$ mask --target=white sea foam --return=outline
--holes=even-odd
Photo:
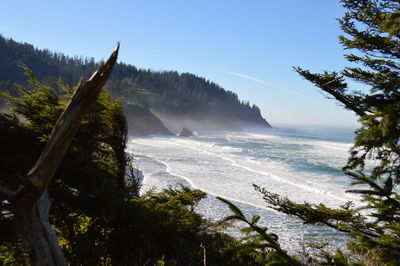
[[[223,197],[237,203],[252,215],[260,213],[268,217],[269,225],[273,230],[287,232],[282,241],[290,244],[290,235],[295,235],[299,240],[304,239],[305,235],[312,235],[316,228],[304,228],[299,225],[299,221],[288,218],[273,212],[266,207],[261,195],[253,190],[252,183],[259,185],[270,191],[287,197],[298,202],[308,201],[316,204],[323,203],[328,206],[336,207],[348,200],[357,201],[357,197],[345,193],[349,182],[347,178],[340,172],[340,168],[346,161],[349,144],[317,140],[309,140],[290,138],[284,136],[274,135],[228,133],[220,134],[204,134],[200,133],[198,137],[191,138],[161,137],[131,139],[128,149],[133,152],[137,165],[144,174],[143,191],[152,187],[161,188],[182,183],[195,188],[201,189],[211,195],[200,206],[200,212],[212,219],[221,218],[221,214],[228,215],[227,207],[215,200],[215,196]],[[271,220],[281,225],[271,224]]]

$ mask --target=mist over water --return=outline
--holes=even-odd
[[[253,128],[264,128],[269,125],[264,119],[264,122],[258,121],[258,123],[250,122],[246,120],[238,120],[233,118],[229,119],[229,115],[227,116],[215,114],[214,115],[210,114],[205,115],[203,114],[194,117],[182,115],[177,115],[169,114],[166,112],[158,112],[155,110],[151,110],[162,122],[166,128],[167,128],[172,132],[178,135],[182,130],[184,128],[189,129],[192,131],[215,131],[213,132],[224,130],[240,131],[244,129]]]
[[[207,218],[217,220],[231,214],[226,205],[217,200],[214,196],[220,196],[231,200],[241,208],[244,213],[250,217],[257,214],[262,216],[261,222],[267,225],[271,231],[279,234],[282,245],[288,249],[299,250],[304,243],[324,239],[338,245],[343,243],[344,237],[328,228],[304,225],[297,219],[272,211],[266,207],[261,195],[252,188],[256,184],[272,192],[285,196],[297,202],[322,203],[330,207],[337,207],[349,200],[358,203],[358,197],[344,192],[349,188],[350,180],[340,169],[345,165],[354,135],[354,128],[341,127],[294,126],[278,125],[273,128],[246,132],[197,132],[196,136],[188,138],[155,136],[144,138],[131,138],[128,150],[133,153],[135,160],[134,164],[144,173],[142,192],[152,188],[159,190],[170,185],[183,184],[206,191],[209,195],[196,209]]]

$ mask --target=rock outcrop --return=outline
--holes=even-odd
[[[167,129],[160,119],[156,116],[147,108],[135,105],[125,105],[125,111],[128,123],[129,128],[129,132],[128,132],[130,136],[143,136],[160,134],[161,135],[175,135],[168,129]]]
[[[184,127],[179,135],[181,137],[188,137],[193,136],[192,130],[191,132],[189,129],[185,128]]]

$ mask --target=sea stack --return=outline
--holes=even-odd
[[[192,130],[191,132],[189,129],[185,128],[184,127],[179,135],[181,137],[188,137],[193,136]]]

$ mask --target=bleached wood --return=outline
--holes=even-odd
[[[119,47],[119,42],[116,48],[106,63],[101,66],[86,82],[80,82],[77,89],[68,105],[58,120],[53,129],[50,139],[36,163],[26,176],[26,181],[21,186],[17,193],[12,194],[7,188],[1,188],[0,193],[5,196],[9,196],[13,205],[17,226],[18,233],[21,235],[28,249],[32,265],[66,265],[64,257],[58,244],[55,232],[49,223],[48,218],[51,203],[48,196],[47,188],[52,178],[63,158],[83,118],[93,104],[107,80],[117,59]]]

